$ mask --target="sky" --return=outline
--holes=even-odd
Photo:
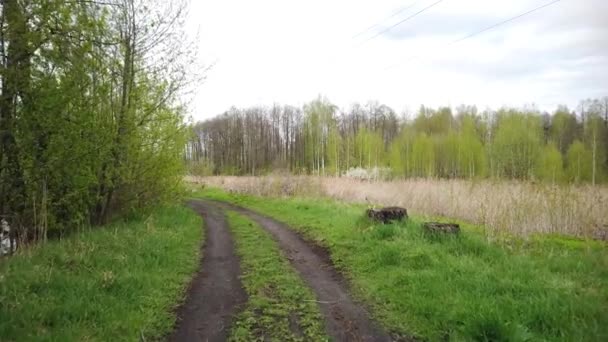
[[[188,34],[196,38],[200,65],[213,65],[193,94],[190,113],[197,122],[218,115],[233,107],[280,104],[302,105],[322,95],[343,109],[355,102],[364,103],[372,99],[388,105],[400,113],[414,113],[421,104],[429,106],[457,106],[461,104],[476,104],[480,109],[507,106],[520,107],[534,105],[541,110],[552,111],[559,103],[574,107],[581,99],[608,96],[608,0],[563,0],[527,15],[464,40],[459,40],[481,30],[550,2],[550,0],[372,0],[368,1],[324,0],[293,1],[289,0],[191,0],[187,27]]]

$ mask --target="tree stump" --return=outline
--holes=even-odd
[[[432,233],[440,233],[455,234],[459,234],[460,230],[459,224],[451,223],[428,222],[427,222],[423,224],[423,227],[427,232]]]
[[[387,207],[378,209],[371,208],[373,209],[368,209],[366,213],[369,218],[376,221],[380,221],[385,224],[390,223],[391,220],[395,220],[400,221],[408,218],[407,211],[405,208],[397,207]]]

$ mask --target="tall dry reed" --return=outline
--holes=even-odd
[[[218,176],[201,178],[188,177],[189,182],[201,182],[231,191],[263,196],[324,196],[345,201],[364,203],[371,205],[396,205],[406,207],[410,213],[426,216],[444,216],[484,225],[493,233],[498,234],[505,232],[523,235],[534,233],[554,233],[581,236],[605,238],[608,227],[608,187],[584,185],[555,186],[514,181],[495,181],[487,180],[479,181],[457,180],[416,179],[372,182],[343,178],[299,176],[233,177]]]

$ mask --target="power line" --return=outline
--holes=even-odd
[[[528,11],[515,16],[500,22],[487,27],[452,42],[449,44],[455,44],[463,41],[482,33],[489,30],[520,18],[524,16],[544,8],[554,4],[562,0],[555,0],[550,2],[549,2]]]
[[[448,43],[446,46],[452,45],[456,44],[490,30],[502,25],[510,22],[532,13],[554,4],[562,0],[553,0],[542,5],[502,21],[484,28]],[[400,65],[404,63],[403,62],[388,67],[383,70],[391,69]],[[405,61],[408,61],[414,59],[421,56],[412,56]]]
[[[413,14],[398,22],[392,25],[385,29],[380,31],[373,36],[367,39],[362,43],[364,43],[376,38],[381,35],[406,22],[414,18],[420,14],[435,6],[444,1],[445,0],[439,0]]]
[[[379,26],[382,22],[390,19],[400,14],[416,5],[419,1],[414,1],[414,2],[409,5],[410,6],[403,7],[397,10],[389,16],[385,18],[381,21],[376,23],[375,24],[370,26],[364,30],[352,36],[352,40],[362,35]]]

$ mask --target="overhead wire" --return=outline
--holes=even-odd
[[[523,17],[537,11],[560,2],[562,0],[553,0],[544,4],[522,13],[486,27],[465,36],[457,39],[444,45],[449,46],[454,45],[490,30]],[[416,56],[412,56],[405,61],[395,64],[385,68],[384,70],[392,69],[403,64],[407,61],[417,58],[422,57],[418,55]]]
[[[520,14],[489,26],[480,30],[451,42],[450,41],[450,45],[458,43],[473,37],[489,30],[520,18],[527,15],[544,8],[552,5],[562,0],[554,0]]]
[[[365,43],[374,39],[393,29],[398,26],[414,18],[444,1],[445,0],[439,0],[427,6],[409,16],[390,26],[378,32],[374,35],[363,41],[363,43]]]
[[[378,27],[385,21],[391,19],[396,16],[402,13],[416,5],[419,1],[413,1],[409,6],[403,7],[397,10],[389,16],[384,18],[384,19],[370,26],[356,34],[352,36],[352,40]]]

